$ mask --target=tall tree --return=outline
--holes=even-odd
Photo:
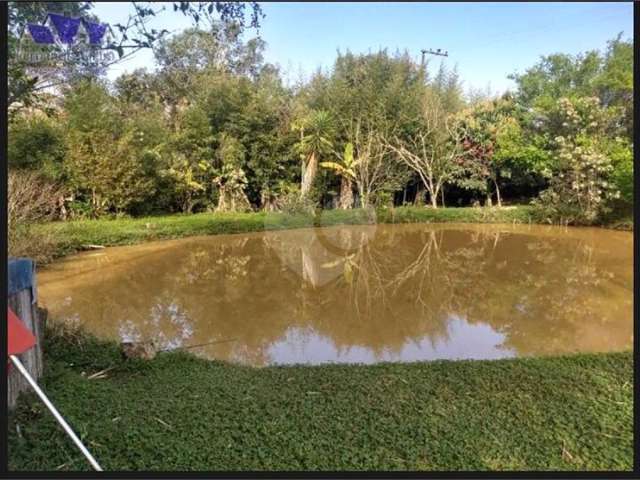
[[[456,66],[452,70],[448,70],[442,62],[434,79],[430,83],[431,88],[439,99],[443,110],[448,114],[457,112],[464,107],[464,98],[462,86]]]
[[[559,53],[542,57],[538,63],[521,74],[516,73],[509,76],[517,83],[517,101],[527,107],[534,107],[544,110],[553,108],[557,100],[562,97],[573,98],[589,96],[597,96],[605,107],[613,106],[623,108],[625,112],[624,123],[626,127],[628,138],[632,139],[633,109],[633,44],[631,40],[623,40],[620,33],[616,38],[608,42],[606,51],[604,53],[595,50],[573,56]]]
[[[628,140],[633,142],[633,44],[630,40],[624,41],[619,34],[615,39],[608,42],[607,49],[604,56],[601,70],[594,80],[593,84],[602,103],[606,107],[612,106],[621,108],[624,112],[624,125]]]
[[[306,197],[310,192],[317,173],[319,158],[324,155],[329,154],[333,149],[333,138],[335,131],[332,117],[329,112],[322,110],[314,110],[294,125],[294,128],[300,132],[300,139],[296,146],[297,151],[301,154],[302,163],[301,196]]]
[[[429,195],[432,207],[437,208],[438,196],[446,182],[452,181],[457,170],[456,160],[462,155],[462,139],[465,133],[460,129],[456,129],[450,116],[446,113],[444,105],[439,95],[435,92],[431,92],[425,99],[423,112],[414,131],[403,139],[397,136],[391,141],[387,141],[387,147],[396,154],[397,158],[411,169],[417,173]]]
[[[157,149],[165,136],[156,121],[140,116],[133,117],[131,112],[118,110],[118,105],[105,86],[94,82],[82,82],[69,91],[65,99],[65,107],[68,113],[68,119],[66,123],[68,151],[63,163],[65,175],[79,200],[86,200],[93,215],[99,215],[109,212],[123,213],[128,212],[152,198],[156,190],[156,172],[159,167]]]
[[[425,82],[424,70],[412,60],[407,52],[390,55],[385,49],[376,53],[356,55],[349,52],[339,55],[329,76],[318,73],[309,85],[309,100],[312,106],[329,109],[339,126],[336,142],[337,149],[342,150],[347,143],[352,143],[354,150],[354,162],[355,182],[361,204],[366,206],[380,197],[391,195],[396,189],[401,188],[407,176],[407,168],[394,161],[384,143],[384,137],[403,136],[412,128],[412,123],[419,114],[421,106],[420,102]]]
[[[216,163],[215,150],[215,138],[206,112],[196,105],[185,109],[178,114],[177,128],[171,137],[167,145],[168,166],[164,171],[164,176],[172,181],[174,190],[178,196],[180,207],[183,212],[190,213],[198,205],[204,207],[208,206],[212,196],[211,188],[213,187]]]
[[[385,138],[390,135],[389,131],[374,129],[371,124],[358,118],[349,129],[348,137],[353,139],[355,155],[354,167],[355,175],[355,182],[358,192],[360,204],[363,208],[367,208],[376,203],[382,201],[386,202],[385,196],[403,186],[408,179],[406,169],[400,168],[398,163],[393,161],[386,145]]]
[[[510,171],[505,161],[509,159],[502,155],[496,155],[498,148],[498,140],[504,130],[509,125],[512,103],[509,99],[504,98],[480,103],[463,111],[457,116],[456,129],[462,141],[462,152],[458,158],[458,163],[460,167],[457,182],[461,187],[482,192],[486,197],[486,205],[491,206],[494,192],[498,206],[502,206],[502,198],[500,192],[500,185],[501,177],[510,176]]]

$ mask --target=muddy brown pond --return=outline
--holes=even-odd
[[[338,362],[359,363],[445,359],[490,359],[506,357],[623,350],[632,348],[632,234],[601,229],[503,225],[409,224],[346,226],[190,238],[111,248],[69,256],[39,272],[39,295],[54,320],[79,323],[98,337],[120,340],[154,340],[159,349],[185,348],[199,356],[253,365]]]

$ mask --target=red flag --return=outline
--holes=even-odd
[[[32,348],[36,343],[36,339],[32,333],[22,322],[10,308],[8,308],[7,316],[8,344],[8,355],[18,355]]]

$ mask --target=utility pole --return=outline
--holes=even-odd
[[[421,50],[422,58],[422,63],[424,66],[425,56],[426,54],[430,54],[432,55],[448,57],[448,53],[447,51],[443,51],[439,48],[435,51],[431,49],[428,50],[424,49]]]
[[[439,47],[438,49],[434,51],[435,50],[429,49],[430,50],[424,49],[421,50],[422,57],[421,58],[421,65],[424,70],[425,66],[425,55],[428,54],[439,56],[448,57],[448,51],[442,51]]]

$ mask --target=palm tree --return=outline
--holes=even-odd
[[[310,191],[317,172],[318,164],[318,158],[332,150],[332,139],[334,132],[333,122],[329,112],[322,110],[317,111],[315,110],[302,119],[300,123],[293,127],[301,131],[301,138],[296,147],[300,153],[302,158],[302,173],[301,192],[302,196],[306,196]]]
[[[323,168],[327,168],[332,170],[341,177],[341,184],[339,205],[341,209],[350,209],[353,205],[353,193],[352,186],[355,179],[355,168],[357,163],[354,159],[353,148],[353,143],[347,143],[343,154],[342,163],[332,162],[323,162],[320,164]]]

